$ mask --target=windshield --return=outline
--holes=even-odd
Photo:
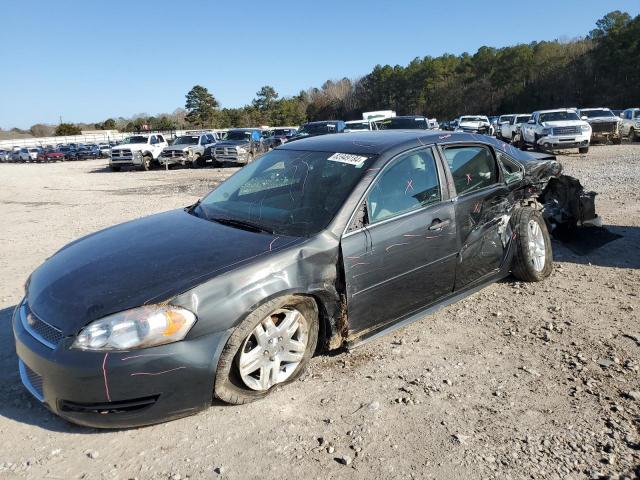
[[[522,123],[526,123],[530,120],[531,116],[530,115],[526,115],[524,116],[517,116],[514,123],[518,124]]]
[[[339,154],[328,152],[277,150],[271,151],[242,169],[206,196],[192,213],[197,216],[211,220],[235,220],[261,226],[277,234],[297,236],[307,236],[321,231],[330,223],[356,184],[365,174],[375,157]]]
[[[500,116],[499,121],[500,123],[505,122],[509,122],[514,119],[514,116],[510,115]]]
[[[544,113],[540,114],[539,119],[541,123],[553,121],[578,120],[580,120],[576,112],[572,111],[560,111],[558,112],[554,112]]]
[[[198,143],[199,137],[197,136],[181,136],[176,139],[173,145],[197,145]]]
[[[250,140],[251,136],[251,132],[243,131],[228,131],[225,140],[233,141],[237,141]]]
[[[123,144],[143,144],[147,143],[147,137],[143,136],[130,136],[120,143]]]
[[[347,123],[345,128],[349,130],[369,130],[369,123],[367,122],[358,122],[356,123]]]
[[[635,118],[639,118],[640,116],[640,110],[636,110],[633,114],[634,119]]]
[[[328,124],[307,124],[302,126],[302,127],[298,132],[299,135],[313,135],[333,133],[335,132],[335,126]]]
[[[591,110],[581,111],[581,115],[585,116],[589,118],[604,117],[615,117],[615,116],[612,111],[608,110],[600,109],[596,109],[598,110]]]
[[[379,128],[383,130],[392,129],[427,129],[428,125],[425,118],[408,118],[395,117],[386,119],[378,123]]]

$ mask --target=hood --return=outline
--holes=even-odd
[[[216,143],[216,146],[242,146],[247,145],[251,142],[248,140],[227,140]]]
[[[602,117],[592,117],[587,120],[588,123],[616,123],[621,121],[621,117],[604,116]]]
[[[31,276],[27,296],[30,307],[40,318],[60,329],[66,335],[73,334],[90,322],[107,315],[143,305],[167,300],[221,274],[241,266],[249,261],[298,243],[301,239],[247,231],[198,218],[180,209],[136,220],[106,229],[70,243],[44,262]]]
[[[588,125],[588,123],[584,121],[580,120],[563,120],[559,121],[547,121],[542,123],[542,126],[551,128],[554,127],[560,127],[579,126]]]
[[[133,144],[124,144],[112,147],[111,150],[116,150],[116,151],[128,149],[129,150],[133,150],[146,148],[149,145],[146,143],[137,143]]]
[[[193,147],[197,147],[197,145],[176,145],[174,146],[169,146],[164,148],[163,151],[187,151],[191,148]]]

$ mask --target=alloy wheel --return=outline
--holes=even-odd
[[[529,250],[534,269],[538,272],[542,271],[545,267],[546,253],[546,248],[544,235],[537,221],[531,219],[528,223],[528,232],[529,236],[528,243]]]
[[[244,341],[239,358],[238,367],[241,379],[248,388],[258,391],[264,391],[279,383],[286,381],[295,371],[305,355],[309,337],[309,325],[306,319],[298,310],[291,308],[280,308],[261,321]]]

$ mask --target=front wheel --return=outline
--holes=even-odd
[[[521,281],[532,282],[542,281],[550,275],[552,270],[552,250],[550,237],[544,220],[540,212],[530,207],[523,207],[515,211],[511,221],[515,234],[515,255],[513,260],[512,271],[513,275]]]
[[[146,156],[143,156],[142,163],[140,168],[144,171],[147,171],[151,169],[152,157],[148,155],[144,155]]]
[[[630,142],[634,142],[638,141],[638,136],[634,128],[631,128],[629,131],[629,140]]]
[[[121,167],[119,166],[112,166],[110,167],[113,172],[119,172],[121,169]]]
[[[315,350],[318,339],[318,310],[315,302],[308,297],[294,296],[287,296],[272,300],[259,307],[246,317],[233,332],[221,354],[215,379],[214,396],[225,402],[235,404],[243,404],[263,398],[275,387],[293,382],[303,373]]]
[[[582,154],[587,154],[589,150],[589,149],[588,145],[587,147],[580,147],[579,149],[579,153]]]

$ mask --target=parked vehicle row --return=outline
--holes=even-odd
[[[102,144],[60,144],[57,146],[49,145],[42,147],[14,147],[10,150],[0,149],[0,162],[20,162],[24,163],[31,162],[38,163],[62,161],[79,160],[100,158],[109,156],[111,145],[106,143]]]

